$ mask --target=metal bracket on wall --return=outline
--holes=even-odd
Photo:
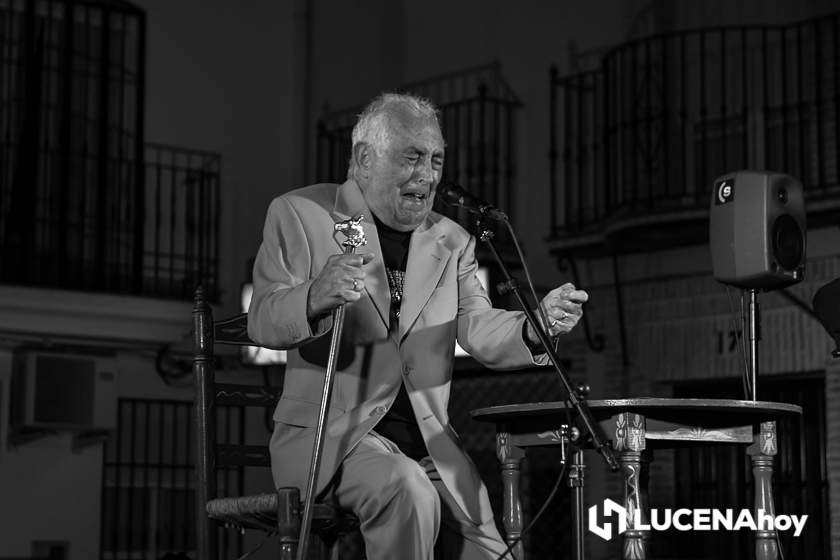
[[[104,442],[111,437],[111,432],[107,430],[89,430],[73,434],[72,442],[72,450],[74,453],[78,453],[91,446]]]
[[[592,335],[587,314],[583,314],[583,328],[588,347],[595,352],[602,352],[605,347],[605,341],[602,334],[598,334]],[[558,268],[561,270],[570,270],[573,281],[576,287],[580,284],[578,272],[575,260],[571,255],[558,258]],[[568,267],[563,264],[568,262]]]

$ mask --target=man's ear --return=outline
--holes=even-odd
[[[372,146],[366,142],[358,142],[353,148],[353,152],[352,156],[354,160],[355,166],[358,172],[363,178],[368,176],[371,164],[371,156]]]

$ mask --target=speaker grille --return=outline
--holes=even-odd
[[[801,263],[804,255],[804,250],[803,233],[795,219],[791,216],[787,214],[783,214],[776,219],[773,224],[772,234],[773,244],[773,255],[781,267],[788,270],[793,270]]]

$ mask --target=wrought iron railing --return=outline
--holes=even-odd
[[[707,208],[713,178],[739,168],[769,169],[788,173],[802,179],[809,202],[823,201],[838,194],[840,150],[840,15],[836,14],[785,26],[743,26],[675,32],[629,42],[608,52],[595,70],[561,78],[553,68],[550,79],[550,136],[551,236],[562,237],[600,230],[608,221],[662,211]]]
[[[143,293],[166,297],[186,298],[189,292],[201,283],[214,299],[218,293],[218,273],[220,213],[220,154],[147,143],[145,162],[145,200],[146,224],[143,241]]]
[[[125,2],[66,0],[7,0],[0,3],[0,283],[189,299],[196,284],[203,283],[213,298],[217,292],[219,155],[144,144],[145,13]]]
[[[399,87],[398,91],[409,92],[429,98],[439,107],[443,134],[447,144],[444,168],[444,177],[459,184],[510,214],[514,214],[515,138],[515,112],[521,102],[502,76],[500,64],[497,62],[458,72],[438,76]],[[315,181],[343,182],[346,178],[349,158],[351,153],[351,132],[361,107],[335,112],[328,112],[319,120]],[[445,207],[438,207],[439,211],[458,219],[458,211]]]

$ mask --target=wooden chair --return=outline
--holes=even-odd
[[[218,560],[217,531],[220,525],[238,530],[253,529],[276,534],[280,541],[280,560],[292,560],[296,557],[302,509],[298,488],[280,488],[275,491],[251,496],[218,497],[216,470],[228,466],[253,466],[270,467],[268,446],[216,444],[216,407],[226,405],[253,406],[273,409],[280,395],[281,389],[254,385],[215,383],[214,344],[253,345],[247,334],[247,315],[243,313],[226,320],[214,323],[211,309],[200,286],[196,291],[193,310],[194,344],[193,370],[195,386],[195,414],[197,449],[196,462],[197,480],[196,497],[197,543],[198,559]],[[334,544],[338,536],[358,528],[358,521],[352,516],[320,502],[313,509],[312,534],[320,536],[325,543]],[[332,557],[337,559],[337,547],[333,546]],[[294,458],[291,460],[306,460],[310,458]]]

